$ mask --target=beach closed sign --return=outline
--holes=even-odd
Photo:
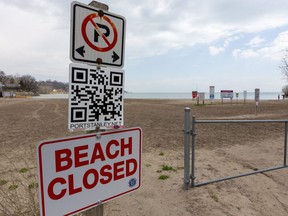
[[[37,148],[38,170],[40,197],[41,215],[54,216],[71,215],[88,209],[94,207],[100,203],[104,203],[114,198],[134,191],[140,187],[141,181],[141,160],[142,138],[142,132],[140,128],[125,129],[107,132],[64,138],[41,142]]]

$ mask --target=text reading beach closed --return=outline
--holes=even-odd
[[[118,196],[134,191],[140,187],[141,179],[141,153],[142,133],[140,128],[129,128],[131,129],[120,130],[67,138],[40,143],[37,150],[38,162],[38,171],[40,183],[41,207],[41,215],[68,215],[85,210],[94,206],[101,202],[106,202]]]
[[[70,57],[73,62],[78,62],[92,64],[96,64],[97,59],[101,59],[101,64],[112,66],[120,67],[122,68],[124,63],[125,31],[125,18],[121,16],[105,11],[77,2],[72,2],[71,21],[71,42]]]

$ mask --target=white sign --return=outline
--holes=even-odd
[[[204,101],[205,99],[205,93],[203,92],[199,92],[198,95],[200,101]]]
[[[96,59],[102,59],[101,64],[123,68],[124,64],[125,31],[126,22],[124,17],[90,6],[75,1],[71,3],[71,23],[70,56],[71,61],[96,65]]]
[[[209,89],[209,96],[210,100],[214,100],[215,96],[215,86],[210,86]]]
[[[74,214],[96,206],[99,202],[103,203],[117,197],[134,191],[140,187],[141,183],[141,162],[142,132],[140,128],[131,128],[129,129],[112,131],[95,134],[88,134],[80,136],[57,139],[57,140],[44,141],[38,145],[37,150],[38,168],[41,214],[43,216],[58,216]]]
[[[68,128],[72,131],[94,130],[97,128],[105,129],[112,128],[118,128],[123,126],[124,119],[123,114],[124,79],[124,70],[116,68],[106,67],[101,67],[101,69],[97,69],[93,66],[72,63],[70,65],[69,84],[69,99],[68,122]]]
[[[246,89],[243,93],[245,101],[247,98],[247,93]]]
[[[233,97],[233,90],[221,90],[221,98],[223,99],[224,98],[228,98],[232,99]]]

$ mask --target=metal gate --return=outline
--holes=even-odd
[[[265,172],[286,168],[288,168],[287,161],[287,131],[288,127],[287,126],[288,120],[196,120],[195,116],[192,117],[192,126],[191,128],[190,108],[186,107],[185,110],[184,136],[184,190],[188,190],[190,183],[192,187],[197,187],[209,184],[237,178]],[[220,124],[225,123],[234,123],[238,124],[245,123],[280,123],[284,124],[284,145],[283,160],[283,164],[275,167],[271,167],[259,170],[241,174],[237,175],[229,176],[222,178],[215,179],[210,181],[202,182],[195,182],[196,177],[195,174],[195,164],[196,130],[196,124],[216,124],[216,123]],[[192,143],[191,141],[190,137],[192,139]],[[189,158],[191,154],[191,159]],[[190,147],[191,144],[191,149]]]

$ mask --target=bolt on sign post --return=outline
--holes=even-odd
[[[139,128],[131,128],[127,129],[122,129],[106,132],[75,136],[40,142],[37,147],[38,171],[40,196],[41,216],[52,216],[72,215],[94,207],[115,198],[134,191],[140,187],[141,183],[141,160],[142,138],[142,130]]]

